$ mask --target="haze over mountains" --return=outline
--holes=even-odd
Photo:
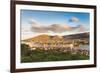
[[[21,41],[42,41],[55,40],[59,40],[57,41],[61,40],[74,39],[80,39],[89,38],[89,32],[84,32],[86,33],[81,33],[68,35],[61,36],[57,35],[54,36],[50,35],[44,34],[31,38],[24,40]]]

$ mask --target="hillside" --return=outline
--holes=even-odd
[[[70,35],[66,35],[62,37],[65,39],[80,39],[85,38],[89,38],[89,32],[84,33],[76,34]]]
[[[69,35],[60,36],[56,35],[54,36],[43,34],[29,39],[28,39],[22,41],[45,41],[43,42],[50,40],[61,40],[74,39],[78,39],[89,38],[89,32],[85,32],[87,33],[82,33]]]

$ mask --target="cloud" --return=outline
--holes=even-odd
[[[79,22],[79,19],[76,17],[74,16],[70,18],[69,21],[72,22]]]
[[[45,26],[44,26],[37,24],[32,24],[31,30],[34,32],[41,33],[43,33],[48,32],[48,28]]]
[[[56,33],[62,33],[68,31],[72,31],[70,32],[75,31],[80,31],[81,32],[86,30],[86,28],[82,25],[80,25],[73,27],[66,24],[52,24],[47,26],[43,26],[43,24],[39,24],[41,23],[34,21],[36,22],[32,21],[31,22],[31,31],[35,33],[51,33],[49,32]],[[74,17],[74,19],[75,19],[75,18]],[[75,23],[75,20],[74,21]]]
[[[21,32],[29,32],[30,31],[30,27],[28,26],[22,26],[21,28]]]
[[[75,27],[77,31],[82,32],[87,30],[87,28],[83,25],[77,25],[79,26]]]
[[[48,25],[48,29],[53,32],[57,33],[61,33],[65,31],[70,31],[72,28],[70,26],[62,24],[53,24],[49,26]]]
[[[46,33],[50,32],[57,33],[61,33],[68,30],[68,31],[71,30],[71,27],[67,25],[61,24],[52,24],[47,26],[43,26],[43,24],[37,24],[40,22],[37,22],[31,21],[32,28],[30,29],[34,32],[39,33]],[[30,22],[29,21],[29,23],[30,23]]]

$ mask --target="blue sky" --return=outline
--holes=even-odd
[[[44,24],[48,24],[46,25],[51,24],[57,23],[62,24],[67,24],[71,26],[79,25],[80,23],[81,21],[81,23],[85,25],[89,25],[89,13],[85,13],[73,12],[61,12],[49,11],[45,11],[31,10],[21,10],[21,15],[22,25],[26,25],[27,24],[28,26],[29,19],[32,18],[37,21],[38,21],[44,25]],[[79,19],[80,22],[76,23],[73,23],[69,22],[69,20],[72,16],[73,17],[73,16]]]
[[[24,27],[24,30],[27,29],[27,32],[25,31],[22,31],[22,32],[22,36],[29,35],[35,33],[35,31],[31,31],[32,23],[31,25],[30,20],[32,20],[36,22],[37,23],[36,26],[39,22],[40,25],[38,26],[45,26],[43,27],[47,26],[50,27],[50,25],[54,24],[58,24],[62,25],[66,26],[64,25],[71,27],[77,27],[81,25],[85,27],[87,32],[87,29],[89,31],[90,20],[89,17],[90,16],[89,13],[77,12],[62,12],[58,11],[60,12],[56,11],[58,12],[54,11],[46,11],[32,10],[21,10],[21,24],[22,30],[23,30]],[[67,31],[68,34],[68,32],[73,33],[71,32],[76,33],[77,32],[76,28],[74,32],[74,30],[72,31]],[[47,33],[49,33],[48,31]],[[65,33],[65,30],[64,31]]]

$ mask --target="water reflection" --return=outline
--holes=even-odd
[[[83,50],[89,50],[89,45],[88,44],[82,45],[83,44],[79,45],[79,48]]]

